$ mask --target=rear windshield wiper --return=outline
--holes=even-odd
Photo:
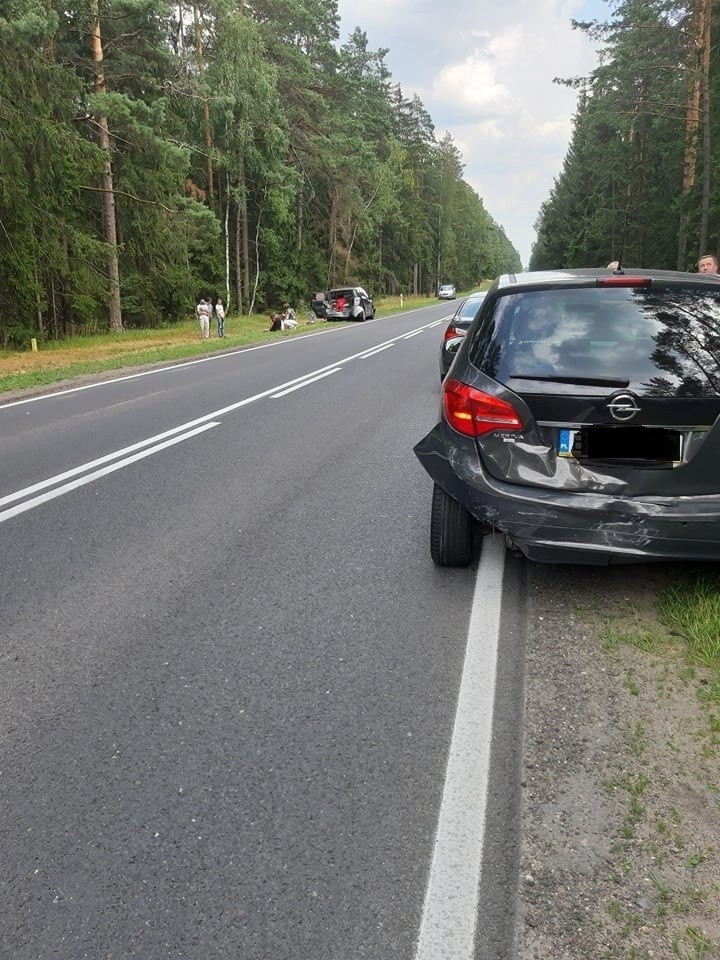
[[[511,373],[510,377],[515,379],[534,380],[549,382],[572,384],[595,386],[601,386],[625,388],[629,386],[629,380],[618,378],[611,378],[572,376],[548,375],[546,376],[533,374],[515,373]]]

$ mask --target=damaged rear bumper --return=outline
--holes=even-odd
[[[720,495],[657,497],[626,497],[599,492],[576,492],[511,484],[496,480],[484,468],[474,441],[464,439],[441,423],[414,447],[415,454],[430,477],[484,526],[504,533],[510,544],[531,560],[558,563],[610,564],[675,560],[711,561],[720,559]]]

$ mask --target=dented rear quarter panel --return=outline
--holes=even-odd
[[[505,533],[510,544],[531,559],[538,561],[598,564],[644,562],[655,560],[720,560],[720,493],[678,497],[643,495],[631,497],[608,488],[579,493],[559,486],[551,489],[510,484],[493,478],[484,467],[475,442],[461,436],[441,421],[413,449],[431,478],[462,504],[483,527]]]

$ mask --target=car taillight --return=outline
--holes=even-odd
[[[449,425],[462,434],[472,437],[479,437],[496,430],[521,430],[523,426],[522,420],[511,404],[499,398],[476,389],[454,379],[446,379],[443,385],[443,407],[444,415]]]
[[[446,342],[451,339],[464,336],[465,331],[456,327],[451,323],[446,329],[444,335],[444,341]]]

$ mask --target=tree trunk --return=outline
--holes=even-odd
[[[331,205],[329,217],[328,232],[328,288],[332,288],[335,284],[335,255],[337,240],[338,200],[338,195],[337,190],[334,186],[331,192]]]
[[[206,161],[207,191],[210,205],[214,205],[214,180],[212,155],[213,143],[210,119],[210,114],[208,97],[203,97],[203,117],[204,139],[206,151]],[[204,69],[204,55],[199,10],[194,4],[194,23],[196,54],[199,72],[202,73]]]
[[[262,211],[262,207],[258,212],[255,237],[255,261],[254,266],[255,270],[254,277],[254,281],[250,301],[249,312],[253,314],[258,284],[259,283],[260,265],[259,242],[260,223]]]
[[[710,73],[712,0],[703,0],[702,7],[701,29],[702,35],[702,79],[701,83],[703,128],[703,147],[702,151],[703,171],[700,237],[698,256],[702,255],[707,249],[708,228],[710,204],[711,163],[710,95],[709,77]],[[714,253],[718,253],[717,247]]]
[[[241,211],[240,203],[236,203],[235,210],[235,271],[236,293],[236,300],[238,307],[238,313],[242,315],[243,309],[242,258],[241,260],[242,238]]]
[[[241,181],[242,188],[240,206],[242,237],[242,251],[243,269],[244,287],[248,298],[250,294],[250,280],[251,276],[249,227],[247,201],[244,174]]]
[[[697,22],[695,49],[691,71],[691,77],[686,105],[685,134],[685,146],[682,188],[682,212],[679,228],[677,266],[678,270],[686,270],[688,217],[686,209],[690,194],[695,186],[701,87],[701,72],[700,67],[703,38],[703,26],[702,21],[703,11],[706,0],[698,0],[695,15]]]
[[[176,8],[178,23],[177,48],[181,55],[184,51],[185,44],[184,31],[184,12],[183,2],[178,2]]]
[[[103,220],[103,234],[109,248],[108,261],[109,293],[109,326],[113,332],[122,332],[123,328],[120,297],[120,290],[114,191],[110,138],[107,116],[96,117],[99,144],[105,155],[105,160],[101,177]],[[106,90],[103,68],[103,52],[100,25],[98,0],[90,0],[90,7],[93,20],[90,38],[94,67],[94,87],[96,92],[104,94]]]
[[[223,222],[223,227],[225,250],[225,290],[226,298],[225,309],[227,313],[230,308],[230,249],[229,228],[230,198],[230,193],[227,187],[227,174],[226,177],[225,202],[225,210]]]

